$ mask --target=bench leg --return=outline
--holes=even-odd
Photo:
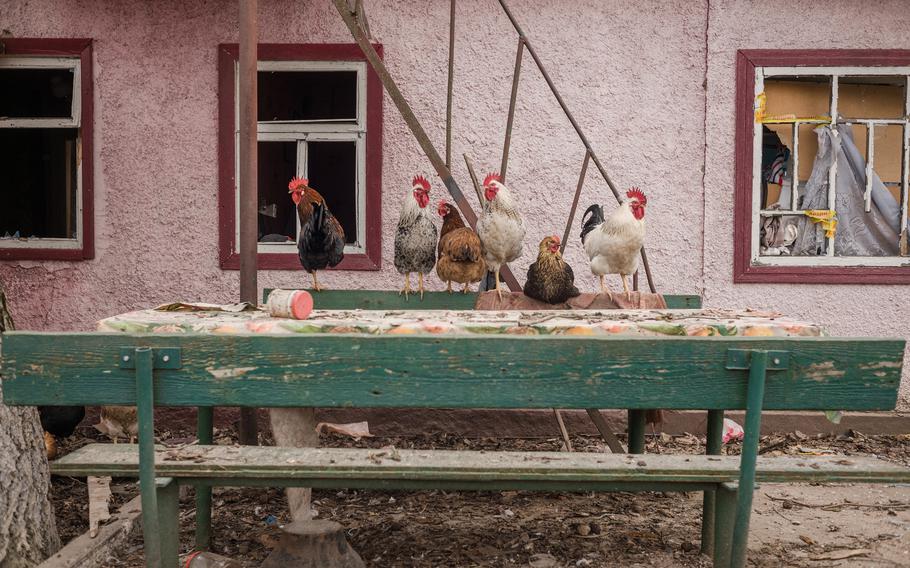
[[[156,478],[156,491],[158,503],[158,521],[160,533],[161,566],[165,568],[174,568],[178,566],[179,560],[179,486],[174,478]]]
[[[644,442],[646,426],[646,411],[641,409],[628,409],[628,448],[630,454],[640,454],[644,452]]]
[[[714,523],[713,538],[713,555],[715,568],[729,568],[731,559],[731,549],[736,513],[736,508],[738,491],[736,483],[724,483],[719,485],[714,494],[716,498],[713,519]]]
[[[714,548],[714,537],[715,491],[705,491],[703,498],[703,516],[701,546],[701,552],[709,556]],[[721,455],[724,410],[709,410],[707,416],[706,439],[706,455]]]
[[[142,512],[142,524],[147,568],[161,568],[162,563],[160,532],[156,486],[155,482],[154,445],[153,354],[152,348],[141,347],[134,350],[137,390],[137,414],[140,464],[140,488]]]
[[[745,432],[742,449],[736,520],[734,528],[731,558],[731,566],[738,568],[745,566],[747,554],[748,535],[755,483],[755,474],[759,442],[764,389],[769,359],[768,351],[754,350],[751,354],[747,398],[747,406],[744,428]]]
[[[208,485],[196,485],[195,491],[196,499],[196,521],[195,544],[196,550],[208,550],[211,544],[212,494],[212,487]],[[213,441],[213,407],[199,407],[197,411],[197,437],[199,445],[210,445]]]

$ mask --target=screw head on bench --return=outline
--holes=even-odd
[[[162,357],[162,361],[166,363],[166,362],[170,361],[170,356],[168,355],[163,355]]]
[[[124,355],[122,358],[122,359],[124,362],[128,362],[130,359],[131,358],[127,355]]]
[[[775,365],[779,365],[781,361],[780,358],[774,358],[773,360],[773,364]]]

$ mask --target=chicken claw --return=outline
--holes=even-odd
[[[500,285],[500,282],[499,271],[495,271],[495,288],[499,301],[502,302],[502,293]]]
[[[323,288],[319,285],[316,272],[315,270],[311,272],[311,273],[313,280],[313,290],[318,292],[323,290]]]
[[[465,283],[462,292],[464,294],[468,294],[469,290],[469,283]]]
[[[623,274],[621,274],[622,284],[623,282],[623,287],[627,301],[631,301],[631,292],[628,287],[627,280],[627,275]]]
[[[599,275],[600,282],[601,294],[606,294],[609,300],[613,302],[612,294],[605,284],[605,279],[604,275]]]
[[[423,300],[424,296],[424,289],[423,274],[422,272],[418,272],[419,285],[418,288],[420,296],[420,299]]]
[[[405,276],[405,285],[403,289],[399,291],[399,296],[404,294],[407,300],[410,292],[412,291],[410,287],[410,273],[408,272]]]
[[[447,281],[447,287],[446,291],[450,294],[454,293],[453,292],[452,287],[452,283],[451,281]]]

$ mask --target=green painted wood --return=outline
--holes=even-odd
[[[714,548],[714,541],[715,511],[716,503],[714,491],[705,491],[703,497],[702,535],[701,542],[701,553],[711,555]],[[720,410],[711,410],[707,412],[706,431],[706,455],[719,455],[722,451],[722,443],[724,412]]]
[[[332,487],[350,487],[349,483],[367,480],[385,481],[392,488],[399,482],[467,482],[488,481],[500,483],[556,481],[566,484],[586,482],[612,482],[712,484],[734,482],[739,478],[739,456],[727,456],[655,454],[643,455],[572,452],[531,452],[322,448],[220,446],[191,446],[178,449],[159,448],[156,457],[158,475],[188,480],[219,478],[231,486],[236,480],[271,479],[293,480],[299,483],[323,482]],[[910,468],[873,458],[833,456],[782,456],[758,458],[756,478],[762,482],[863,482],[902,483],[910,481]],[[52,473],[65,476],[106,475],[132,477],[138,476],[139,454],[135,446],[124,444],[91,444],[50,463]]]
[[[4,336],[4,394],[7,405],[136,404],[136,391],[132,372],[118,368],[118,352],[123,346],[179,347],[182,351],[182,368],[155,370],[155,403],[164,406],[515,408],[592,408],[743,409],[746,405],[747,371],[725,369],[728,349],[789,350],[792,354],[788,370],[774,373],[766,385],[765,410],[892,410],[896,402],[905,341],[897,339],[573,336],[395,336],[305,334],[294,336],[238,335],[168,335],[15,332]]]
[[[747,397],[747,409],[744,424],[745,433],[741,453],[739,488],[731,554],[731,567],[743,568],[746,563],[748,536],[755,483],[755,472],[759,445],[762,405],[770,360],[769,352],[762,350],[752,351],[751,356]]]
[[[477,293],[462,294],[460,293],[450,294],[446,292],[426,292],[423,299],[413,294],[407,298],[394,291],[370,290],[326,290],[313,293],[315,309],[327,309],[420,310],[432,309],[451,310],[470,310],[475,308]],[[702,298],[698,295],[665,295],[664,299],[669,309],[698,309],[702,307]],[[266,303],[273,288],[263,288],[263,303]]]
[[[718,485],[716,492],[715,527],[714,562],[714,568],[729,568],[731,560],[731,547],[736,515],[736,508],[738,488],[736,483],[723,483]]]
[[[634,454],[639,454],[644,453],[645,445],[646,417],[646,411],[642,409],[629,409],[627,417],[627,428],[629,453]]]
[[[158,504],[158,515],[157,519],[160,529],[161,547],[161,566],[165,568],[176,568],[179,564],[179,490],[177,481],[172,478],[157,478],[155,487]]]
[[[124,370],[134,374],[134,388],[136,393],[139,447],[138,452],[141,466],[139,470],[140,488],[143,520],[142,524],[146,553],[146,567],[151,568],[162,568],[161,531],[155,481],[154,457],[155,453],[154,442],[153,351],[147,347],[139,347],[131,351],[133,355],[124,355],[119,351],[117,359],[133,357],[135,371]]]
[[[475,306],[477,293],[469,293],[425,292],[423,300],[418,294],[412,294],[406,298],[395,291],[367,290],[325,290],[318,292],[308,291],[313,295],[314,303],[314,309],[325,310],[357,309],[376,310],[426,310],[430,309],[447,310],[472,310]],[[263,303],[267,302],[268,296],[272,290],[266,287],[263,291]]]
[[[212,510],[212,487],[199,487],[196,492],[196,522],[195,541],[197,550],[209,550],[212,532],[211,526]],[[197,440],[200,445],[210,445],[213,441],[213,419],[214,409],[210,407],[199,407],[197,411]]]

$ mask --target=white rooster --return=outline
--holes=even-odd
[[[626,277],[637,270],[639,258],[645,235],[645,225],[644,220],[647,198],[636,186],[627,191],[628,198],[605,219],[602,206],[595,204],[589,207],[582,218],[583,225],[581,239],[590,261],[591,271],[600,278],[601,292],[608,294],[612,301],[612,295],[605,285],[604,278],[605,274],[618,274],[622,277],[623,288],[628,299],[630,295]]]
[[[495,289],[500,300],[502,299],[499,276],[500,267],[519,258],[522,251],[522,244],[525,234],[524,223],[510,190],[502,182],[501,175],[492,173],[484,179],[483,185],[486,202],[477,225],[477,233],[482,243],[484,255],[488,270],[494,273],[496,281]]]

